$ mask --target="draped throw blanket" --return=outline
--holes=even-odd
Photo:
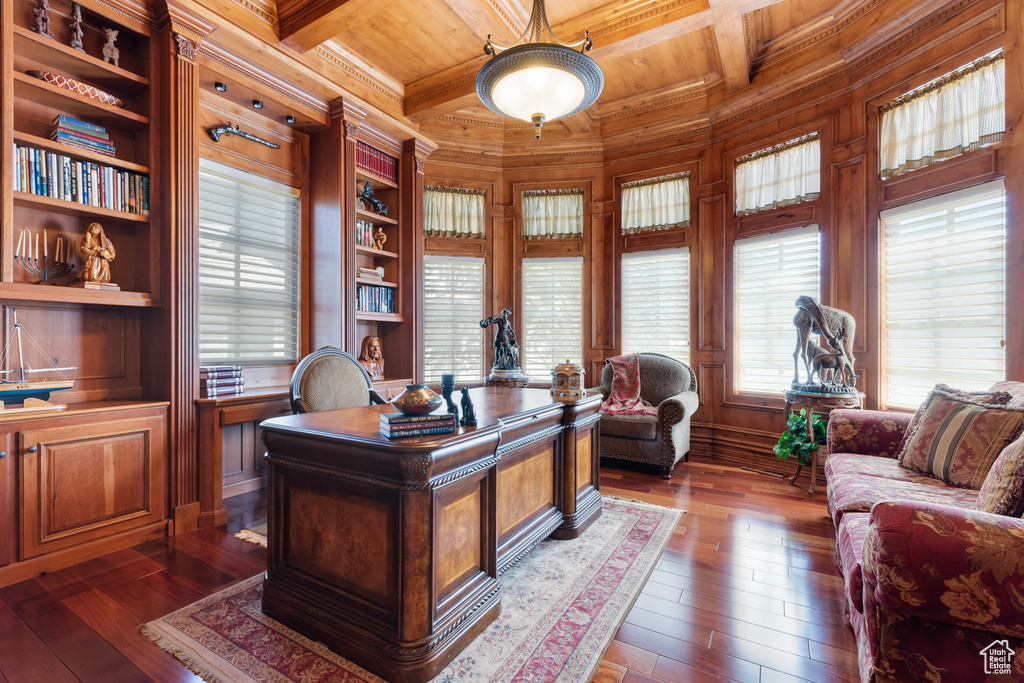
[[[641,399],[640,394],[641,387],[639,372],[639,359],[638,354],[633,353],[606,359],[606,363],[612,365],[614,373],[611,389],[607,398],[602,405],[601,411],[610,415],[647,415],[656,416],[658,412],[657,408],[648,404]]]

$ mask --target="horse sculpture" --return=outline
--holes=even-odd
[[[793,320],[798,336],[796,348],[794,352],[794,373],[793,386],[799,385],[799,360],[803,359],[809,383],[812,383],[815,371],[811,364],[815,358],[821,357],[817,371],[820,381],[825,381],[821,374],[822,367],[827,364],[834,366],[829,384],[838,387],[851,388],[857,377],[853,372],[854,360],[852,349],[855,330],[855,321],[852,315],[842,310],[822,305],[814,297],[802,296],[795,301],[798,310]],[[809,337],[813,334],[821,335],[838,358],[831,361],[823,357],[828,354]],[[816,354],[815,349],[822,352]]]
[[[369,180],[365,185],[361,193],[357,196],[369,203],[375,213],[386,217],[388,213],[388,206],[373,194],[373,188]]]

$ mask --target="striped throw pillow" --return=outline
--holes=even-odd
[[[919,410],[915,418],[912,432],[908,435],[898,459],[903,467],[929,474],[957,486],[980,489],[998,455],[1024,431],[1024,412],[1019,408],[981,403],[957,394],[936,388]]]
[[[984,481],[978,496],[975,509],[996,514],[1019,517],[1024,513],[1024,436],[1009,445],[1001,452]]]

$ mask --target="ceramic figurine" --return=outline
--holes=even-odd
[[[118,30],[106,28],[104,28],[104,32],[106,40],[102,50],[103,56],[105,62],[112,63],[115,67],[119,67],[119,49],[113,44],[118,35]]]
[[[385,242],[387,241],[387,235],[380,226],[377,226],[373,238],[373,243],[372,245],[374,249],[383,250]]]
[[[461,390],[462,395],[461,402],[463,414],[460,424],[464,426],[473,426],[477,425],[477,421],[475,412],[475,408],[470,397],[468,387],[463,387]]]
[[[39,34],[52,39],[54,37],[50,28],[50,19],[48,15],[50,8],[47,0],[37,0],[35,8],[33,9],[34,19],[33,31]]]
[[[111,241],[106,237],[101,225],[95,222],[90,224],[85,235],[81,240],[80,250],[85,259],[85,265],[82,278],[85,283],[109,284],[111,276],[110,264],[117,255]]]

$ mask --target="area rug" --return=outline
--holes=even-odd
[[[612,639],[654,568],[683,511],[636,502],[605,498],[602,516],[578,539],[564,541],[546,540],[502,576],[501,615],[433,681],[437,683],[508,683],[514,681],[569,683],[590,681]],[[381,683],[382,679],[366,671],[261,613],[262,575],[258,575],[142,627],[143,632],[205,680],[216,683],[240,682]]]

